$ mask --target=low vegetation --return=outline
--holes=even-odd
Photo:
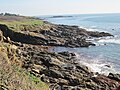
[[[40,79],[33,75],[28,72],[22,68],[21,67],[22,62],[19,61],[21,60],[17,60],[17,58],[15,54],[15,47],[11,46],[10,44],[4,43],[5,44],[1,44],[0,47],[0,90],[49,90],[48,88],[49,86],[41,81]]]
[[[11,29],[15,31],[25,30],[30,29],[32,29],[38,26],[43,25],[43,21],[41,20],[29,17],[17,16],[0,16],[0,24],[5,24],[6,25]]]

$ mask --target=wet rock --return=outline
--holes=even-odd
[[[108,78],[115,80],[120,82],[120,74],[117,74],[109,73]]]
[[[70,57],[71,56],[75,56],[75,54],[73,53],[71,53],[67,51],[68,52],[60,52],[59,54]]]
[[[96,37],[103,37],[110,36],[114,36],[112,34],[103,32],[89,32],[89,34],[88,32],[89,36]]]
[[[111,66],[109,65],[105,65],[106,67],[111,68]]]
[[[77,68],[83,71],[84,71],[84,72],[89,74],[90,72],[89,68],[86,66],[81,64],[77,64],[76,67]]]

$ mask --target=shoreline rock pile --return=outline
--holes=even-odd
[[[28,34],[23,33],[27,31],[23,31],[19,32],[15,32],[11,30],[5,25],[0,25],[0,30],[2,31],[3,35],[5,38],[10,37],[9,42],[4,41],[5,43],[9,43],[14,45],[17,47],[16,56],[20,60],[22,61],[22,68],[24,68],[32,74],[38,77],[43,81],[50,84],[50,90],[120,90],[120,75],[118,74],[114,74],[110,73],[108,76],[100,75],[99,75],[95,77],[93,72],[86,66],[83,65],[77,61],[76,55],[75,53],[67,52],[58,52],[60,53],[54,52],[49,52],[47,49],[51,46],[55,46],[74,47],[87,47],[91,45],[95,45],[91,42],[87,42],[85,38],[94,37],[112,36],[111,34],[102,32],[92,32],[81,29],[76,26],[60,25],[58,25],[50,24],[49,28],[45,29],[46,28],[40,28],[40,30],[30,30],[29,29]],[[29,34],[30,32],[38,33],[33,36]],[[2,40],[1,37],[1,31],[0,34],[0,40]]]

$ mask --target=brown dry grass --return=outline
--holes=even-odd
[[[14,63],[14,64],[10,62],[13,62],[14,60],[10,59],[12,60],[9,59],[11,55],[9,54],[12,53],[15,59],[14,52],[13,54],[12,49],[11,51],[9,46],[9,49],[5,47],[1,46],[0,47],[0,90],[49,90],[48,85],[44,83],[38,78],[34,76],[27,72],[19,66],[16,66],[18,65]]]

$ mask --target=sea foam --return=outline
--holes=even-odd
[[[79,54],[77,54],[77,58],[79,59],[80,57],[79,63],[80,63],[88,67],[92,72],[106,75],[106,76],[110,73],[115,73],[116,71],[113,64],[109,62],[103,62],[105,61],[101,59],[101,55],[100,57],[91,57],[93,58],[89,57],[91,58],[83,56]]]
[[[120,39],[102,39],[97,42],[104,43],[109,43],[116,44],[120,44]]]

